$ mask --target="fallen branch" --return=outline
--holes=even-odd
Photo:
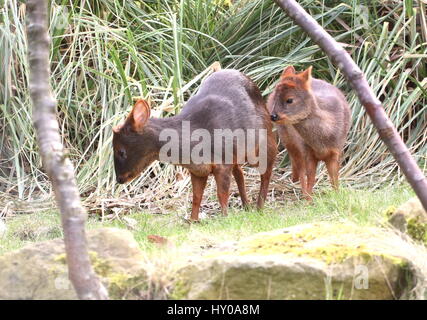
[[[88,253],[85,232],[86,213],[81,204],[72,164],[64,153],[59,132],[59,127],[56,117],[56,99],[52,96],[49,81],[49,48],[50,40],[47,30],[47,0],[27,0],[28,17],[27,22],[28,48],[28,57],[30,68],[30,75],[29,84],[31,97],[33,104],[33,119],[44,167],[51,181],[57,203],[60,208],[69,275],[71,281],[80,299],[108,299],[108,293],[93,270],[90,261]]]
[[[294,0],[274,0],[289,16],[295,23],[299,25],[326,54],[332,61],[343,73],[357,94],[360,101],[366,110],[381,138],[394,157],[409,183],[420,200],[425,210],[427,211],[427,182],[426,178],[411,155],[408,149],[400,137],[394,126],[387,116],[381,103],[377,98],[370,87],[363,73],[353,60],[349,54]]]

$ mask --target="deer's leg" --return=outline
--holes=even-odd
[[[291,167],[292,173],[291,177],[291,181],[295,183],[296,182],[299,180],[300,180],[301,165],[299,161],[299,157],[297,157],[288,152],[289,154]]]
[[[310,151],[307,155],[305,163],[306,163],[306,173],[307,177],[306,186],[306,190],[304,196],[305,199],[311,201],[312,199],[313,187],[316,181],[316,171],[318,163],[318,161]]]
[[[328,172],[330,179],[332,185],[335,190],[338,190],[339,184],[339,176],[340,160],[340,156],[339,152],[333,152],[333,154],[326,160],[325,161]]]
[[[190,220],[193,221],[198,221],[199,217],[199,213],[201,201],[203,197],[203,193],[205,188],[208,177],[208,176],[204,177],[200,177],[195,175],[191,173],[191,177],[193,192],[193,199],[191,216]]]
[[[302,163],[304,155],[304,141],[292,125],[279,125],[277,127],[277,131],[280,137],[282,143],[285,147],[289,155],[292,173],[291,178],[292,182],[297,182],[300,178],[300,173],[303,168]]]
[[[242,201],[242,205],[244,209],[248,209],[249,207],[249,203],[248,198],[246,193],[244,177],[242,168],[238,165],[234,165],[236,166],[233,166],[232,172],[237,184],[240,196]]]
[[[272,171],[272,165],[271,167],[267,167],[266,171],[262,174],[261,175],[261,182],[259,195],[257,201],[257,209],[259,210],[263,208],[265,200],[267,196],[268,191],[268,187],[270,182]]]
[[[229,193],[231,178],[231,174],[232,166],[217,166],[213,171],[217,186],[217,194],[221,209],[223,215],[227,215],[228,207]]]
[[[303,159],[298,172],[298,178],[301,186],[301,190],[304,197],[305,198],[307,198],[308,194],[308,181],[306,163],[305,159]]]
[[[292,146],[294,147],[288,149],[288,153],[290,158],[292,173],[291,179],[293,183],[294,182],[300,181],[301,182],[301,186],[303,188],[305,187],[301,181],[302,179],[305,181],[305,170],[306,172],[305,163],[305,158],[304,151],[300,149],[295,146]],[[304,175],[304,178],[301,177],[301,175]]]
[[[307,167],[306,163],[307,161],[306,157],[308,152],[304,146],[300,144],[295,146],[295,144],[288,147],[288,153],[291,160],[292,170],[292,182],[300,181],[301,189],[304,198],[308,199],[307,182]]]
[[[295,149],[290,149],[288,152],[291,160],[292,170],[292,182],[294,182],[299,181],[301,186],[302,193],[305,199],[306,198],[308,194],[307,189],[307,172],[305,155],[303,150],[301,150],[294,148]]]
[[[265,171],[261,175],[261,179],[260,190],[259,195],[257,201],[257,209],[259,210],[263,208],[265,200],[267,196],[269,184],[271,179],[272,172],[277,152],[277,147],[276,143],[272,134],[268,135],[267,155],[267,159],[260,159],[260,161],[267,160]]]

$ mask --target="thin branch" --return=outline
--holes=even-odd
[[[360,101],[366,110],[381,138],[397,162],[399,166],[421,202],[427,212],[427,182],[426,178],[411,155],[408,149],[400,137],[394,126],[386,114],[382,105],[370,87],[363,73],[353,60],[349,54],[294,0],[274,0],[289,16],[295,23],[299,25],[326,54],[332,61],[343,73],[357,94]]]
[[[50,74],[49,69],[49,50],[50,40],[47,30],[47,0],[27,0],[27,18],[28,56],[30,68],[30,75],[29,84],[31,97],[33,104],[33,121],[36,131],[44,167],[51,181],[57,203],[60,209],[62,221],[69,274],[70,279],[80,299],[108,299],[108,293],[92,269],[88,253],[85,232],[86,213],[81,204],[72,164],[64,153],[56,117],[56,101],[51,92],[49,81]]]

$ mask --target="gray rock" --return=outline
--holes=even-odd
[[[387,212],[388,218],[388,222],[401,232],[406,233],[414,240],[422,243],[427,246],[427,214],[418,198],[414,197],[404,203],[395,210],[391,210]]]

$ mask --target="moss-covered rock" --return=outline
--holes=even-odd
[[[7,253],[0,257],[0,299],[77,299],[76,295],[68,278],[65,252],[62,238],[48,241],[31,244],[19,250]],[[116,299],[128,298],[126,299],[138,298],[140,293],[146,289],[145,271],[143,265],[143,257],[137,243],[129,231],[111,228],[95,229],[88,232],[88,241],[90,257],[95,271],[107,287],[111,298]]]
[[[191,264],[182,269],[172,297],[178,299],[184,298],[193,299],[398,299],[408,297],[415,287],[419,287],[419,274],[425,274],[416,263],[427,257],[427,252],[412,247],[396,234],[379,228],[361,227],[351,224],[335,224],[321,223],[300,226],[259,234],[230,245],[228,249],[223,249],[192,260]]]
[[[414,197],[409,200],[396,209],[394,210],[389,210],[386,214],[390,223],[396,228],[402,232],[407,233],[410,237],[416,241],[420,242],[427,246],[427,214],[423,208],[421,203],[418,198]]]

